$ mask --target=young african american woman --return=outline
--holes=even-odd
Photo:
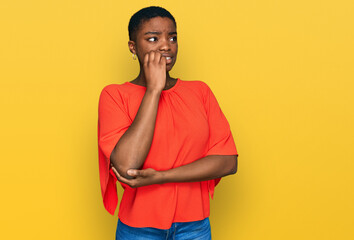
[[[140,66],[140,73],[134,80],[118,84],[111,84],[104,87],[100,95],[98,117],[98,136],[100,183],[105,208],[113,215],[118,203],[116,184],[118,180],[124,189],[119,208],[116,239],[181,239],[211,239],[211,231],[209,219],[210,211],[209,195],[213,198],[214,189],[222,177],[236,173],[238,155],[229,124],[220,108],[215,96],[207,84],[199,80],[188,81],[170,77],[169,73],[176,62],[178,49],[176,21],[169,11],[161,7],[153,6],[141,9],[132,16],[129,23],[129,50],[138,61]]]

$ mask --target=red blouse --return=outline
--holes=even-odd
[[[201,81],[185,81],[178,78],[176,83],[172,88],[162,91],[159,102],[153,139],[150,150],[141,169],[150,168],[157,170],[166,170],[178,167],[192,162],[208,155],[238,155],[228,121],[221,110],[215,97],[208,85]],[[136,188],[132,188],[122,182],[124,193],[120,204],[118,216],[123,223],[133,227],[153,227],[167,230],[173,222],[184,222],[202,220],[210,215],[209,192],[213,199],[214,188],[220,180],[220,178],[212,180],[197,182],[188,182],[157,184]],[[118,201],[116,186],[117,179],[110,167],[110,155],[117,142],[133,122],[147,87],[127,82],[120,84],[111,84],[103,88],[99,99],[98,122],[98,135],[99,167],[101,190],[104,205],[109,213],[114,214]]]

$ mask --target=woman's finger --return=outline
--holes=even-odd
[[[112,166],[114,165],[111,165],[111,167],[117,178],[120,178],[121,177],[117,170]]]
[[[124,180],[122,181],[126,180],[128,179],[126,179],[120,175],[116,169],[112,166],[112,169],[116,176],[119,181],[121,181]]]
[[[121,176],[118,172],[113,166],[111,163],[111,167],[117,178],[117,180],[128,185],[129,186],[133,188],[136,187],[137,183],[138,182],[134,179],[128,179]]]
[[[123,177],[120,177],[118,180],[121,182],[126,184],[130,186],[131,188],[134,184],[132,181],[134,180],[130,180]]]
[[[155,62],[158,63],[161,61],[161,58],[165,58],[161,56],[163,55],[159,52],[156,52],[155,58]]]
[[[148,65],[149,59],[149,53],[146,53],[144,57],[143,63],[146,67]]]
[[[153,62],[155,58],[155,51],[150,51],[149,56],[149,62]]]
[[[161,57],[160,62],[161,64],[166,65],[166,60],[167,62],[166,57]]]
[[[119,177],[117,177],[117,179],[118,181],[126,184],[131,187],[133,187],[135,184],[135,180],[133,179],[128,179],[123,177],[119,175]]]
[[[130,176],[135,177],[140,175],[140,173],[139,175],[140,171],[135,169],[129,169],[128,171],[127,169],[127,174]]]

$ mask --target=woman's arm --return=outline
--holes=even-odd
[[[157,171],[151,168],[142,170],[138,170],[134,169],[128,170],[128,174],[133,177],[136,177],[133,179],[128,179],[122,176],[117,172],[115,168],[112,168],[116,175],[118,180],[128,185],[133,188],[154,184],[161,184],[171,182],[192,182],[209,180],[226,176],[237,172],[237,155],[209,155],[193,162],[179,167],[168,170],[162,171]]]
[[[110,158],[112,164],[121,175],[127,178],[132,178],[127,175],[127,169],[139,169],[143,164],[150,149],[154,132],[160,92],[147,89],[143,98],[135,118],[131,125],[122,136],[119,140],[112,152]]]
[[[223,177],[237,172],[237,155],[210,155],[195,161],[189,164],[162,172],[162,183],[173,182],[191,182],[208,180]]]
[[[151,51],[144,56],[144,69],[143,73],[147,83],[147,88],[133,122],[119,140],[112,152],[110,158],[111,163],[121,176],[128,178],[133,178],[127,174],[127,169],[139,169],[143,164],[151,147],[155,125],[159,101],[162,89],[165,87],[166,79],[166,67],[165,58],[160,56],[162,55]]]

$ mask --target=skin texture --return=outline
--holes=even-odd
[[[153,169],[149,169],[139,170],[142,166],[146,158],[151,146],[156,120],[159,99],[162,91],[173,87],[177,79],[169,77],[169,73],[176,61],[178,48],[176,28],[172,20],[165,17],[156,17],[142,23],[137,33],[136,41],[129,41],[128,45],[131,52],[137,55],[140,67],[140,71],[138,76],[131,83],[147,87],[146,91],[135,118],[130,126],[120,139],[113,150],[110,158],[111,162],[111,166],[116,175],[118,180],[134,188],[154,184],[161,184],[169,182],[187,182],[202,181],[216,178],[236,173],[237,169],[237,155],[213,155],[204,157],[186,165],[165,171],[157,171]],[[166,60],[165,55],[171,56],[172,60]]]

